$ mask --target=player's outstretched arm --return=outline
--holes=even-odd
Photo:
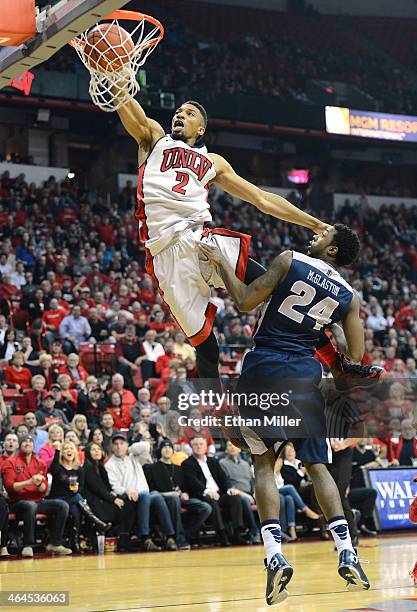
[[[206,256],[216,267],[239,311],[244,312],[249,312],[265,301],[271,294],[274,289],[285,277],[291,264],[292,258],[292,251],[286,251],[275,258],[268,270],[249,285],[246,285],[238,279],[233,269],[217,247],[214,247],[205,243],[199,243],[199,247],[202,254]]]
[[[165,135],[165,133],[161,125],[156,121],[147,117],[146,113],[137,101],[133,99],[124,105],[117,111],[124,127],[129,134],[133,137],[140,146],[150,149],[157,140]]]
[[[213,182],[225,191],[232,195],[252,204],[264,213],[271,215],[282,220],[306,227],[317,233],[323,232],[329,225],[304,212],[279,195],[262,190],[248,181],[239,176],[228,162],[222,157],[216,154],[209,154],[214,163],[216,171],[216,176]]]
[[[361,361],[365,352],[364,331],[363,325],[359,315],[360,309],[360,300],[357,294],[355,293],[352,299],[349,310],[343,322],[343,329],[347,345],[346,356],[356,363]]]

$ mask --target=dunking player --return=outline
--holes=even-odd
[[[229,262],[241,281],[248,283],[265,272],[264,268],[248,257],[250,236],[225,229],[204,229],[204,223],[211,221],[207,193],[209,184],[213,183],[232,195],[250,203],[263,212],[284,220],[304,226],[316,232],[323,230],[328,226],[295,207],[282,197],[262,190],[237,175],[229,163],[219,155],[209,154],[203,142],[207,121],[206,111],[198,102],[190,101],[181,105],[173,116],[170,136],[165,133],[160,124],[148,117],[137,101],[132,100],[118,111],[122,124],[139,145],[139,171],[137,216],[140,226],[140,239],[145,243],[147,272],[152,276],[171,312],[196,350],[199,377],[213,380],[218,378],[218,365],[219,349],[212,329],[217,307],[210,300],[210,286],[223,287],[222,281],[210,266],[204,273],[196,244],[201,238],[217,246]],[[334,359],[328,340],[324,335],[324,355],[329,354]]]
[[[201,243],[199,248],[216,266],[239,310],[249,311],[265,301],[254,337],[255,349],[245,356],[237,391],[247,396],[257,389],[270,393],[270,405],[265,412],[240,401],[241,432],[254,457],[256,501],[261,522],[261,531],[266,551],[267,577],[266,600],[270,606],[281,601],[287,597],[286,587],[294,571],[281,553],[281,530],[279,522],[279,497],[274,478],[275,455],[291,439],[312,480],[318,501],[327,520],[339,553],[339,573],[351,586],[368,589],[370,585],[353,548],[337,487],[326,466],[331,460],[324,413],[324,400],[318,388],[322,376],[321,365],[313,356],[323,328],[340,321],[346,338],[347,356],[355,362],[360,361],[364,352],[364,333],[359,314],[359,299],[350,286],[336,270],[336,265],[348,265],[354,261],[359,251],[359,240],[356,234],[346,226],[337,224],[314,237],[310,244],[308,256],[297,252],[287,251],[275,258],[267,272],[247,286],[238,279],[225,257],[213,246]],[[270,425],[272,417],[285,414],[300,418],[298,428]],[[277,405],[276,397],[282,397],[294,390],[290,404]],[[260,418],[261,426],[256,422],[255,418]]]

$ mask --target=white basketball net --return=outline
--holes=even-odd
[[[133,50],[126,47],[125,35],[117,19],[104,25],[116,25],[119,30],[121,44],[116,47],[112,45],[107,41],[105,32],[99,35],[95,44],[88,41],[88,35],[98,24],[89,29],[71,42],[81,60],[89,71],[91,76],[89,88],[90,95],[95,105],[107,112],[114,112],[126,104],[137,94],[140,89],[136,76],[139,67],[143,65],[158,43],[160,38],[160,28],[144,17],[138,22],[128,22],[137,24],[129,33],[134,45]],[[109,48],[102,52],[97,48],[97,44],[105,40]],[[112,49],[117,49],[114,59],[109,60],[106,54]],[[100,62],[102,58],[102,65],[107,65],[107,72],[103,72]],[[88,54],[84,53],[87,45]]]

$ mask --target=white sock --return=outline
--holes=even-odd
[[[336,516],[329,520],[328,524],[337,548],[339,555],[342,551],[347,549],[354,552],[349,531],[348,524],[344,516]]]
[[[268,565],[272,557],[277,553],[281,553],[281,528],[279,520],[269,520],[261,522],[261,533],[266,553],[267,561]]]

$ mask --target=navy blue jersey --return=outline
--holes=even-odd
[[[353,289],[332,266],[325,262],[294,251],[291,265],[284,281],[277,286],[263,307],[254,336],[255,346],[268,347],[283,352],[312,356],[324,326],[341,321],[347,314],[353,295]]]

